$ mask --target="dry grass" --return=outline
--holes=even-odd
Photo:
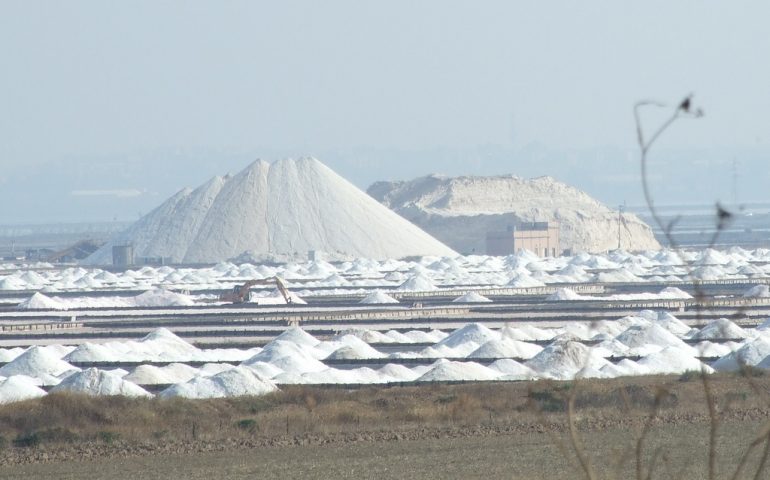
[[[260,436],[271,437],[289,434],[412,430],[424,427],[451,427],[469,425],[512,425],[527,429],[566,430],[565,412],[569,401],[573,402],[577,430],[597,429],[607,425],[641,425],[658,399],[660,411],[672,418],[708,417],[703,390],[699,381],[680,381],[680,377],[641,377],[635,378],[573,382],[487,383],[412,387],[372,388],[355,390],[289,387],[280,392],[264,396],[206,400],[166,399],[131,399],[123,397],[92,397],[68,394],[51,394],[39,399],[0,406],[0,434],[8,445],[15,444],[68,443],[84,441],[110,442],[118,439],[129,442],[161,442],[167,440],[211,440]],[[712,394],[720,406],[727,406],[735,412],[766,410],[764,400],[747,388],[744,379],[736,375],[715,375],[712,379]],[[754,387],[766,393],[770,390],[770,378],[753,378]]]

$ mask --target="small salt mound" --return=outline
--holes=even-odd
[[[416,380],[421,382],[432,381],[483,381],[494,380],[501,376],[499,371],[484,366],[474,362],[458,362],[442,360],[433,364],[432,368]]]
[[[326,358],[329,360],[344,360],[363,359],[382,358],[386,356],[358,338],[353,336],[344,336],[339,341],[344,344],[344,345],[335,350]]]
[[[713,368],[718,371],[738,371],[744,366],[756,366],[766,358],[770,353],[770,339],[761,336],[749,342],[737,350],[721,358],[712,364]],[[2,369],[0,369],[0,374],[2,374]]]
[[[477,323],[470,323],[453,332],[448,336],[436,344],[436,346],[446,346],[451,348],[455,348],[469,342],[473,342],[479,345],[491,340],[500,339],[499,333],[493,331],[481,324]]]
[[[133,342],[133,346],[136,346],[146,356],[152,359],[179,361],[201,357],[201,350],[190,344],[185,341],[166,328],[158,328],[147,335],[137,342]]]
[[[206,363],[198,369],[201,376],[212,376],[234,368],[236,368],[232,365],[227,363]]]
[[[490,303],[493,301],[488,298],[476,292],[469,292],[465,294],[452,300],[452,302],[457,303]]]
[[[693,329],[682,322],[670,313],[665,311],[661,311],[656,314],[655,318],[650,321],[657,324],[664,328],[676,336],[684,336]]]
[[[651,374],[678,374],[687,371],[703,371],[707,373],[713,373],[714,369],[704,364],[692,355],[692,351],[674,347],[667,347],[658,352],[649,355],[636,362],[640,365],[647,368]]]
[[[731,321],[725,318],[719,318],[709,323],[692,336],[693,339],[704,340],[738,339],[749,338],[749,333]]]
[[[13,347],[15,348],[4,349],[0,348],[0,363],[7,363],[12,361],[20,355],[24,353],[25,349],[20,347]]]
[[[530,341],[534,340],[531,336],[524,332],[519,329],[511,327],[511,326],[507,324],[499,330],[501,338],[522,341]]]
[[[766,285],[755,285],[744,292],[743,297],[748,298],[766,298],[770,297],[770,286]]]
[[[396,290],[403,291],[433,291],[438,289],[432,282],[429,278],[422,274],[418,274],[411,277],[400,285]]]
[[[697,352],[699,357],[722,357],[732,352],[733,350],[729,345],[710,342],[711,341],[705,341],[697,343],[694,347]]]
[[[269,363],[285,372],[301,374],[304,373],[321,371],[327,368],[327,366],[318,360],[311,358],[300,358],[292,356],[286,356],[269,361]]]
[[[523,325],[513,329],[519,333],[516,335],[523,335],[529,337],[528,339],[520,338],[513,338],[527,341],[531,340],[536,341],[542,341],[551,340],[558,332],[554,329],[543,329],[529,325]]]
[[[6,404],[29,399],[41,397],[47,393],[44,390],[35,385],[34,380],[29,377],[22,375],[14,375],[4,380],[0,381],[0,404]]]
[[[693,356],[692,348],[670,332],[657,324],[651,324],[647,325],[642,325],[632,326],[616,337],[616,340],[632,348],[638,348],[652,345],[660,347],[676,347],[686,351],[690,351]]]
[[[661,290],[658,295],[660,299],[691,299],[694,297],[686,292],[676,287],[666,287]]]
[[[184,383],[174,385],[162,391],[159,396],[165,398],[177,396],[187,398],[199,399],[206,398],[218,398],[251,395],[262,395],[277,391],[277,386],[271,380],[260,377],[250,369],[241,367],[236,367],[210,377],[198,376]]]
[[[510,279],[510,280],[506,285],[507,287],[516,288],[525,288],[542,287],[547,285],[545,283],[527,274],[518,274]]]
[[[548,301],[568,301],[581,300],[586,298],[576,293],[572,290],[567,288],[558,288],[555,292],[547,296],[546,299]]]
[[[80,345],[74,350],[65,356],[63,359],[68,362],[117,362],[123,360],[120,354],[105,346],[87,342]]]
[[[72,373],[79,371],[79,369],[62,360],[57,356],[43,347],[33,346],[11,362],[0,368],[0,376],[6,377],[10,377],[14,375],[25,375],[37,379],[41,385],[54,385],[59,383],[61,379]]]
[[[119,377],[95,368],[90,368],[71,375],[64,379],[58,385],[51,389],[51,392],[60,392],[64,391],[82,393],[95,396],[110,396],[117,395],[133,397],[151,397],[152,395],[137,385]]]
[[[272,342],[284,341],[292,343],[299,346],[303,346],[312,347],[317,345],[321,342],[298,326],[290,327],[275,338]]]
[[[379,374],[385,377],[388,377],[394,381],[399,382],[410,382],[416,380],[420,375],[416,373],[412,370],[402,365],[389,363],[377,370]]]
[[[274,340],[264,346],[262,351],[241,363],[244,365],[248,365],[255,362],[260,361],[271,363],[275,360],[288,356],[304,360],[314,360],[315,358],[311,351],[311,349],[288,341],[278,340]]]
[[[496,370],[502,374],[501,380],[526,380],[535,379],[537,376],[535,372],[530,368],[514,360],[505,358],[496,361],[489,365],[490,369]]]
[[[494,339],[484,343],[480,347],[469,354],[467,358],[513,358],[530,359],[539,353],[543,348],[537,345],[520,341],[509,339]]]
[[[574,376],[575,379],[584,379],[607,378],[612,378],[610,373],[606,370],[593,368],[594,367],[585,367],[578,371]]]
[[[318,372],[309,372],[302,375],[303,383],[308,384],[362,384],[385,383],[388,379],[368,367],[364,367],[348,370],[344,370],[331,368]]]
[[[158,367],[151,365],[141,365],[137,367],[129,374],[123,377],[123,379],[138,385],[147,385],[170,384],[185,382],[200,374],[199,370],[184,364],[177,363],[173,363],[166,366]]]
[[[153,290],[147,291],[133,298],[132,303],[139,307],[153,307],[176,306],[191,306],[195,303],[190,296],[163,289],[155,289]]]
[[[607,377],[604,378],[615,378],[627,376],[631,376],[644,374],[647,371],[645,367],[641,367],[633,361],[625,359],[617,364],[609,363],[598,370]]]
[[[433,332],[426,332],[417,330],[413,330],[404,333],[400,335],[406,339],[400,343],[435,343],[442,340],[446,336],[437,335]],[[393,331],[388,331],[386,335],[393,337],[393,333],[400,333]]]
[[[271,364],[263,362],[255,362],[248,365],[243,365],[243,366],[252,370],[257,373],[260,377],[265,378],[273,378],[283,373],[283,370]]]
[[[572,379],[576,373],[585,367],[591,367],[599,369],[608,362],[597,355],[584,345],[574,341],[555,341],[546,347],[537,355],[524,364],[541,375],[557,379]]]
[[[50,298],[42,293],[38,292],[19,304],[17,308],[25,310],[66,310],[66,306],[61,302],[55,299]]]
[[[362,299],[359,303],[362,304],[395,304],[399,303],[399,301],[387,294],[380,290],[371,293]]]
[[[614,339],[610,339],[601,342],[591,347],[595,354],[604,358],[611,357],[626,356],[629,349],[628,346]]]
[[[356,337],[367,343],[392,343],[400,341],[396,340],[390,336],[379,331],[353,328],[341,332],[333,337],[333,341],[346,335],[351,335]],[[408,342],[400,342],[404,344]],[[400,335],[400,333],[394,332]]]

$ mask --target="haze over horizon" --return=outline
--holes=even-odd
[[[373,5],[356,2],[230,2],[223,4],[175,1],[122,4],[84,1],[62,3],[2,2],[0,12],[0,224],[111,220],[134,220],[185,186],[195,187],[212,176],[239,171],[256,158],[315,156],[364,190],[375,180],[409,179],[425,174],[551,176],[577,187],[609,205],[642,203],[632,107],[637,100],[650,98],[675,103],[691,91],[707,116],[677,123],[650,154],[657,203],[766,202],[770,152],[770,72],[766,60],[770,39],[765,31],[770,5],[763,2],[649,2],[637,6],[604,1],[535,3],[393,2]]]

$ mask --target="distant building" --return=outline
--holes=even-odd
[[[559,241],[559,227],[557,222],[529,222],[510,227],[505,231],[499,231],[487,232],[486,241],[486,249],[488,255],[502,256],[512,254],[523,249],[528,250],[542,257],[554,257],[562,254]]]
[[[134,264],[133,245],[117,245],[112,247],[113,266],[130,266]]]

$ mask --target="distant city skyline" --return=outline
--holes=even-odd
[[[218,3],[174,0],[122,3],[91,1],[58,3],[2,2],[0,12],[0,223],[40,223],[136,219],[185,186],[195,187],[214,175],[238,171],[257,158],[315,156],[363,189],[376,180],[406,180],[425,174],[551,176],[581,189],[610,206],[641,203],[632,106],[638,100],[652,98],[674,104],[691,91],[707,116],[677,123],[651,152],[656,197],[660,203],[763,202],[770,175],[770,69],[766,60],[770,39],[765,30],[770,4],[759,1],[646,2],[642,5],[600,1],[535,3],[495,1],[481,3],[444,1],[368,3],[348,1],[274,3],[241,1]],[[658,117],[648,111],[644,120],[651,126]]]

